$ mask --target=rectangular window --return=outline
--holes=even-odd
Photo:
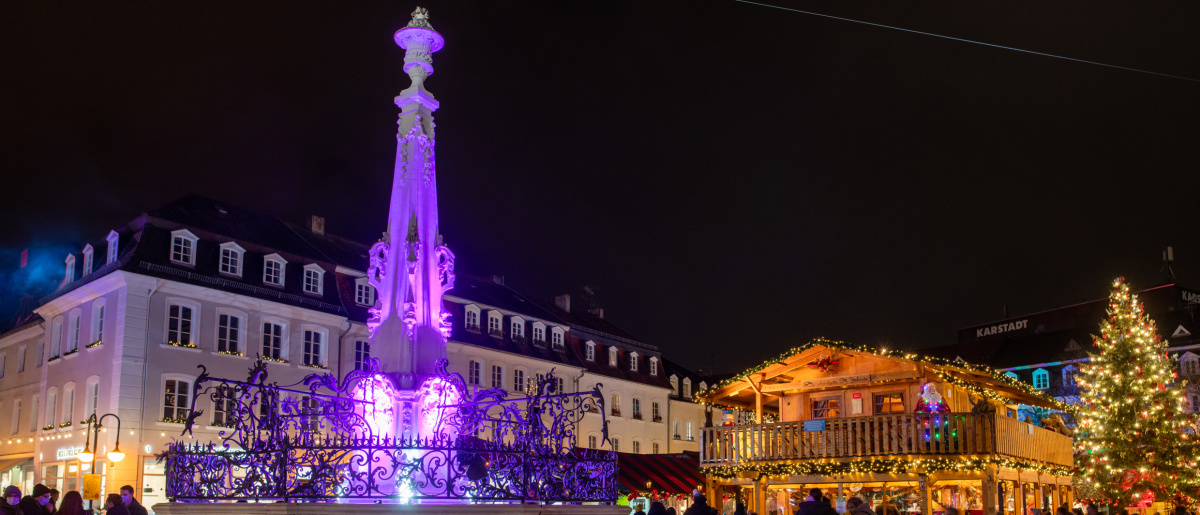
[[[304,281],[303,288],[306,293],[321,294],[321,275],[318,271],[306,269],[304,272]]]
[[[20,425],[21,401],[17,399],[14,403],[13,408],[11,424],[11,434],[18,434]]]
[[[73,411],[74,407],[75,393],[74,388],[64,389],[63,398],[63,409],[61,422],[63,425],[72,421],[74,412]]]
[[[73,313],[70,317],[70,322],[68,340],[68,347],[67,352],[72,352],[78,350],[79,346],[81,317],[78,313]]]
[[[98,382],[89,382],[87,386],[86,396],[87,395],[84,417],[86,418],[91,415],[98,413]]]
[[[283,326],[269,322],[265,322],[263,326],[262,340],[263,346],[263,356],[275,360],[282,360],[282,346]]]
[[[171,259],[178,262],[192,264],[192,257],[194,253],[193,246],[194,242],[182,236],[175,236],[173,239]]]
[[[901,413],[907,412],[904,405],[904,395],[901,391],[897,393],[881,394],[876,394],[874,402],[875,406],[874,414]]]
[[[589,435],[588,438],[588,448],[591,449],[596,449],[597,443],[597,437],[594,435]]]
[[[481,365],[478,361],[470,360],[468,366],[468,383],[472,385],[480,385],[481,381]]]
[[[609,367],[616,367],[617,365],[618,352],[616,348],[610,348],[609,353]]]
[[[32,397],[31,408],[31,416],[29,430],[31,432],[35,432],[38,428],[39,402],[40,398],[37,394]]]
[[[240,334],[240,318],[238,317],[226,314],[219,315],[217,333],[217,351],[236,354],[240,354],[238,345]]]
[[[373,306],[375,302],[374,288],[368,283],[358,283],[356,286],[356,302],[361,305],[369,306]]]
[[[176,422],[181,423],[188,417],[190,405],[189,383],[184,380],[165,380],[164,390],[163,417],[163,421],[168,422]]]
[[[693,422],[689,421],[686,425],[686,429],[687,433],[686,436],[688,441],[694,441],[693,428]]]
[[[586,357],[587,361],[594,362],[595,360],[595,345],[590,343],[586,347]]]
[[[632,444],[632,450],[634,454],[640,453],[640,442],[636,440],[634,440]]]
[[[53,325],[52,332],[51,354],[50,357],[53,358],[57,357],[61,354],[65,335],[63,329],[63,323],[61,318],[56,318]]]
[[[44,354],[44,342],[39,341],[37,345],[37,354],[35,360],[35,368],[39,368],[42,366]]]
[[[652,444],[652,453],[655,454],[659,454],[660,452],[660,447],[659,443],[655,442],[653,443]]]
[[[619,452],[619,439],[617,438],[610,438],[610,442],[612,446],[613,451],[618,452]]]
[[[47,402],[44,420],[47,426],[51,426],[55,423],[57,412],[57,392],[49,392],[47,398]]]
[[[283,266],[280,262],[272,260],[266,260],[264,268],[264,283],[282,286],[283,283],[282,277],[282,270]]]
[[[105,304],[101,304],[93,310],[93,332],[91,342],[101,341],[103,337],[104,324]]]
[[[552,331],[551,335],[552,337],[552,346],[557,347],[563,347],[563,335],[556,331]]]
[[[513,338],[523,338],[523,332],[524,326],[522,322],[513,321],[511,325],[511,334]]]
[[[488,328],[491,335],[496,336],[502,336],[502,332],[500,328],[500,321],[498,317],[493,317],[489,316],[489,324]]]
[[[635,372],[638,371],[638,356],[635,354],[630,354],[630,370]]]
[[[652,358],[650,361],[650,374],[653,375],[657,375],[658,373],[658,360]]]
[[[545,344],[544,329],[540,327],[536,326],[533,329],[533,339],[535,343]]]
[[[367,363],[370,358],[370,345],[369,341],[359,340],[355,340],[355,346],[354,365],[356,370],[365,371],[367,368]]]
[[[93,255],[90,250],[84,253],[83,271],[82,274],[84,277],[92,272],[93,264]]]
[[[192,330],[191,330],[193,311],[191,307],[172,304],[168,309],[168,326],[167,339],[169,344],[187,346],[189,347],[194,346],[192,342]]]
[[[311,330],[304,330],[304,349],[303,364],[313,366],[322,366],[321,353],[323,334],[319,332]]]
[[[818,419],[835,418],[840,416],[840,399],[836,398],[826,398],[828,399],[813,400],[812,409],[812,419]]]
[[[117,257],[118,247],[118,243],[115,235],[108,241],[107,252],[107,263],[111,264],[116,261]]]
[[[656,421],[661,421],[660,412],[660,407],[658,402],[652,402],[652,418]]]
[[[556,392],[561,393],[565,393],[565,380],[561,377],[556,377],[557,387]]]
[[[300,406],[301,412],[304,416],[304,422],[302,426],[303,430],[311,432],[317,432],[319,428],[319,420],[320,408],[319,401],[308,396],[302,396],[300,400]]]
[[[18,351],[18,373],[22,373],[25,369],[26,355],[26,347],[21,347]]]
[[[222,386],[217,389],[215,397],[213,415],[213,426],[230,427],[234,424],[231,417],[234,413],[235,408],[234,391],[232,387],[226,386]]]
[[[524,371],[520,370],[513,370],[513,384],[512,391],[516,392],[520,392],[524,391],[525,385],[525,376]]]
[[[467,311],[465,318],[465,325],[468,330],[478,331],[478,313],[471,311]]]
[[[237,250],[229,248],[221,249],[220,270],[223,273],[235,275],[240,275],[240,254]]]
[[[503,388],[503,370],[501,366],[497,365],[493,365],[491,368],[491,388]]]

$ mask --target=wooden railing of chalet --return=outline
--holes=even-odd
[[[785,422],[756,425],[725,426],[702,429],[701,466],[732,465],[744,463],[814,459],[925,455],[998,455],[1068,466],[1073,464],[1071,438],[1036,426],[1030,435],[1028,423],[993,414],[950,413],[944,414],[906,413],[898,414],[826,419],[824,431],[804,431],[804,422]]]

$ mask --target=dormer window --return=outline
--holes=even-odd
[[[86,276],[92,272],[93,266],[93,248],[90,244],[86,244],[82,251],[83,257],[83,268],[81,276]]]
[[[588,341],[585,345],[586,360],[591,362],[595,362],[595,355],[596,345],[594,342]]]
[[[564,345],[564,337],[563,330],[558,327],[552,327],[551,330],[551,343],[552,347],[557,348],[562,348]]]
[[[311,294],[322,295],[323,291],[323,279],[324,271],[318,264],[307,264],[304,268],[303,292]]]
[[[684,378],[683,383],[683,388],[682,397],[687,398],[691,398],[691,383],[690,378]]]
[[[172,240],[170,257],[171,261],[181,264],[190,265],[194,266],[196,246],[198,239],[194,234],[185,229],[172,231]]]
[[[517,340],[524,341],[524,320],[518,317],[512,317],[510,324],[510,335],[513,340]]]
[[[638,352],[633,352],[629,354],[630,362],[630,370],[634,372],[638,371]]]
[[[467,305],[464,309],[465,314],[464,318],[465,328],[470,331],[476,332],[480,332],[480,311],[478,307],[474,305]]]
[[[1043,369],[1036,369],[1032,376],[1034,389],[1044,390],[1049,388],[1049,375],[1047,371]]]
[[[355,300],[357,304],[365,306],[375,306],[375,290],[366,277],[356,279],[355,284]]]
[[[284,286],[284,273],[287,261],[277,254],[271,254],[264,257],[264,266],[263,283],[280,287]]]
[[[499,312],[494,310],[490,310],[488,318],[488,334],[495,337],[499,338],[503,336],[503,333],[501,327],[501,316]]]
[[[540,322],[535,322],[532,326],[532,337],[534,344],[543,346],[546,345],[545,330],[545,326]]]
[[[650,357],[650,374],[654,376],[658,375],[658,357]]]
[[[670,377],[670,381],[672,390],[672,394],[678,395],[679,389],[678,378],[673,375]]]
[[[702,381],[699,386],[699,392],[703,392],[707,390],[708,388],[707,383],[703,381]]]
[[[219,269],[221,273],[240,277],[242,269],[242,258],[245,249],[234,242],[227,242],[220,245],[220,258]]]
[[[1019,381],[1020,379],[1019,375],[1014,372],[1010,371],[1004,373],[1004,375],[1011,378],[1011,379]]]
[[[118,241],[119,235],[114,231],[110,231],[110,232],[106,239],[107,243],[107,257],[106,264],[111,264],[117,260],[118,250]]]
[[[75,279],[75,265],[76,261],[73,254],[69,254],[65,261],[65,267],[64,284],[72,283]]]
[[[609,367],[617,367],[618,351],[616,347],[609,347]]]

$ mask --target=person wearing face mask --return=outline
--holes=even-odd
[[[4,491],[4,495],[2,503],[0,503],[0,509],[4,515],[22,515],[17,505],[19,504],[21,497],[21,493],[19,487],[10,484]]]
[[[32,495],[22,498],[18,505],[21,515],[45,515],[45,507],[49,502],[51,494],[51,490],[41,483],[34,485]]]
[[[114,493],[108,495],[105,502],[106,510],[105,515],[129,515],[129,512],[123,502],[121,495]]]
[[[148,515],[146,510],[133,496],[134,488],[130,485],[125,485],[120,488],[120,495],[130,515]]]

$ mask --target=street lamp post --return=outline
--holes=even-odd
[[[99,450],[99,433],[102,426],[102,420],[108,417],[112,417],[116,419],[117,426],[115,448],[108,452],[106,456],[111,463],[116,463],[122,461],[126,454],[119,450],[120,427],[121,419],[116,415],[111,413],[103,415],[98,418],[94,412],[85,422],[89,425],[85,435],[87,438],[85,445],[85,449],[77,455],[80,461],[86,463],[92,463],[95,457],[95,453],[91,448],[92,443],[96,445],[96,450]]]

